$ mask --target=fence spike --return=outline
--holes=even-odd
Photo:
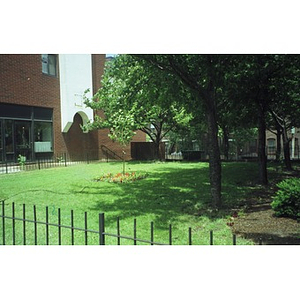
[[[137,237],[137,227],[136,218],[134,218],[134,245],[137,245],[136,239]]]
[[[213,245],[213,230],[210,230],[210,245]]]
[[[46,245],[49,245],[49,213],[48,206],[46,206]]]
[[[34,218],[34,240],[36,246],[37,244],[37,220],[36,211],[36,207],[34,204],[33,208]]]
[[[189,227],[189,245],[192,245],[192,229],[193,228]]]
[[[58,210],[58,242],[60,246],[61,244],[61,225],[60,227],[61,223],[61,212],[59,207]]]
[[[85,212],[85,245],[88,245],[88,234],[87,229],[88,231],[87,218],[87,212]]]
[[[71,242],[73,246],[74,244],[74,214],[72,209],[71,211]]]
[[[15,204],[16,203],[12,202],[12,235],[13,235],[12,237],[13,241],[13,245],[15,245]]]
[[[23,245],[26,245],[26,220],[25,222],[26,216],[25,207],[25,203],[23,203]]]
[[[117,241],[117,245],[120,245],[120,219],[121,218],[117,217],[117,237],[118,235]]]
[[[100,213],[99,216],[99,244],[101,245],[105,245],[105,218],[104,213]]]
[[[151,225],[151,245],[154,245],[154,242],[153,244],[154,240],[154,224],[152,220]]]

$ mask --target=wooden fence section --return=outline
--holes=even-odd
[[[150,239],[148,240],[137,238],[137,223],[135,218],[133,221],[133,236],[120,235],[120,218],[117,216],[116,224],[117,232],[116,234],[107,232],[105,228],[105,213],[99,213],[98,230],[93,230],[88,228],[88,221],[87,212],[84,213],[84,228],[74,226],[74,211],[70,210],[70,225],[63,225],[61,221],[61,211],[58,207],[57,214],[57,223],[49,222],[49,207],[45,207],[45,221],[41,221],[37,219],[37,212],[35,204],[33,207],[32,218],[27,218],[26,215],[27,209],[24,203],[22,207],[22,217],[16,217],[15,210],[15,202],[12,203],[11,211],[11,215],[7,215],[5,211],[5,201],[1,201],[2,205],[0,218],[1,218],[0,226],[2,227],[0,230],[0,245],[17,245],[15,244],[27,245],[27,236],[29,231],[32,236],[31,240],[33,245],[38,245],[38,225],[40,230],[43,229],[43,244],[50,245],[50,237],[52,236],[51,244],[61,245],[66,244],[76,245],[75,240],[75,232],[79,232],[83,233],[83,240],[80,244],[89,245],[88,233],[97,236],[97,245],[105,245],[107,236],[115,238],[115,244],[121,245],[121,240],[131,240],[133,245],[137,245],[137,242],[148,245],[173,245],[172,232],[172,225],[169,225],[168,234],[168,241],[164,243],[156,241],[154,241],[154,223],[150,222]],[[185,245],[192,245],[192,228],[188,227],[188,239]],[[214,245],[214,236],[213,231],[209,231],[209,244]],[[68,237],[62,235],[62,229],[67,229],[69,232]],[[236,235],[232,234],[232,245],[236,245]],[[56,233],[55,235],[50,235],[50,230],[55,229]],[[16,222],[22,223],[17,228]],[[55,236],[55,240],[53,243],[53,236]],[[28,229],[28,228],[31,223],[32,227]],[[68,243],[64,240],[68,238]],[[18,236],[18,240],[17,242],[16,236]],[[93,243],[89,244],[95,244],[95,239]]]

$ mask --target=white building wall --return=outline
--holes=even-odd
[[[93,110],[89,108],[86,108],[83,102],[83,95],[85,90],[90,89],[90,93],[86,96],[90,98],[93,94],[92,85],[92,56],[89,54],[59,54],[59,61],[60,87],[61,104],[62,132],[68,132],[73,122],[74,115],[79,112],[82,117],[85,124],[89,120],[93,120]]]

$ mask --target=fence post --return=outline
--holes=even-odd
[[[153,244],[154,238],[154,224],[152,220],[151,225],[151,245],[155,245]]]
[[[99,245],[105,245],[105,222],[104,213],[100,213],[99,216]]]
[[[134,220],[134,245],[137,245],[136,239],[137,237],[137,228],[136,217]]]
[[[236,245],[236,236],[237,235],[233,234],[233,245]]]
[[[26,220],[25,206],[25,202],[23,205],[23,245],[26,245],[26,223],[25,218]]]
[[[117,237],[118,235],[117,240],[117,244],[120,245],[120,219],[121,218],[117,217]]]
[[[3,200],[2,203],[2,219],[3,235],[3,245],[5,245],[5,205]]]
[[[48,206],[46,206],[46,245],[49,245],[49,217]]]
[[[210,245],[213,245],[213,230],[211,230],[210,233]]]
[[[65,167],[67,167],[67,156],[65,152],[64,155]]]
[[[73,246],[74,244],[74,214],[72,209],[71,211],[71,242]]]
[[[85,222],[85,245],[88,245],[88,236],[87,233],[88,235],[87,229],[88,231],[87,218],[87,212],[85,212],[85,218],[84,216]]]
[[[172,245],[172,226],[173,225],[169,224],[169,245]]]
[[[6,168],[6,174],[8,174],[8,164],[6,160],[5,164]]]
[[[35,245],[37,245],[37,218],[36,211],[36,207],[34,204],[33,209],[34,225],[34,237]]]
[[[189,245],[192,245],[192,229],[193,228],[189,227]]]
[[[60,246],[61,244],[61,212],[59,207],[58,209],[58,242]]]
[[[12,229],[13,245],[15,245],[15,204],[16,203],[12,202]]]

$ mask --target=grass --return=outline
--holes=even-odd
[[[150,240],[150,223],[154,221],[154,241],[168,243],[168,227],[172,223],[173,234],[173,244],[184,245],[188,244],[188,227],[192,228],[193,244],[204,245],[209,245],[209,231],[214,230],[214,243],[223,245],[232,244],[232,235],[230,227],[226,225],[231,208],[243,205],[245,195],[251,191],[256,180],[257,168],[256,164],[248,163],[223,163],[223,192],[224,208],[217,213],[209,209],[210,196],[209,183],[209,171],[207,163],[190,163],[174,162],[170,163],[136,162],[128,162],[126,171],[148,173],[146,178],[132,182],[119,184],[93,180],[94,178],[110,173],[116,174],[122,171],[122,163],[110,162],[78,165],[10,174],[0,175],[0,199],[5,200],[5,213],[11,215],[12,202],[15,202],[16,216],[22,218],[22,206],[26,203],[26,219],[33,219],[33,204],[37,207],[37,220],[45,221],[45,206],[49,207],[49,222],[57,224],[57,210],[61,209],[61,224],[70,225],[70,210],[74,211],[75,227],[84,228],[84,213],[88,212],[88,229],[98,230],[98,214],[104,211],[106,232],[117,233],[116,220],[120,216],[121,235],[133,236],[133,219],[137,219],[137,237],[143,239]],[[34,224],[26,223],[26,229],[27,244],[34,244],[33,232]],[[16,220],[16,244],[22,244],[22,222]],[[38,244],[45,244],[45,226],[38,225]],[[12,220],[5,220],[7,243],[11,243]],[[57,244],[57,235],[58,229],[50,226],[50,244]],[[62,229],[62,244],[70,244],[70,229]],[[97,234],[88,233],[88,244],[98,244],[98,238]],[[84,234],[78,231],[75,235],[75,244],[84,244]],[[106,244],[117,244],[116,238],[106,236]],[[251,242],[238,237],[237,244],[251,244]],[[120,244],[133,244],[133,241],[122,240]],[[2,219],[0,225],[0,243],[2,243]]]

